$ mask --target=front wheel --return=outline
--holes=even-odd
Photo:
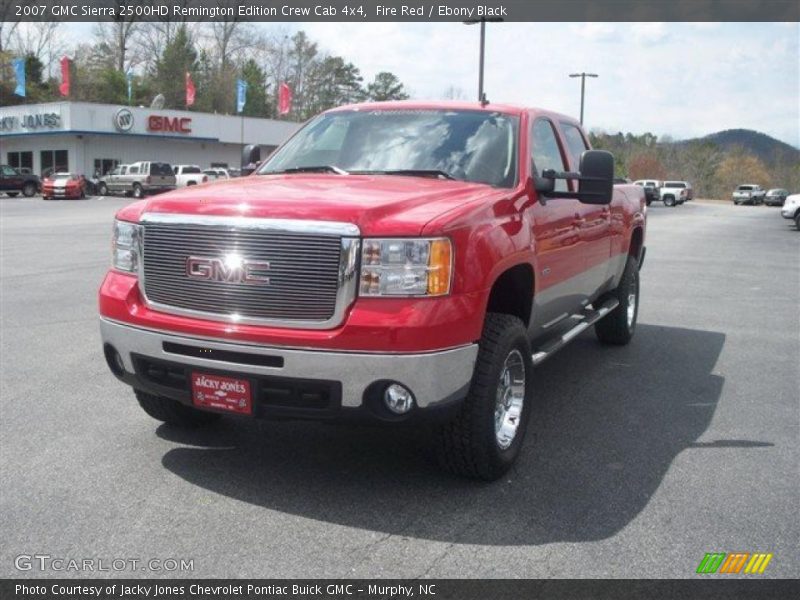
[[[674,196],[665,196],[663,200],[665,206],[672,207],[676,206],[675,205],[675,200]]]
[[[448,471],[471,478],[493,481],[502,476],[512,465],[520,453],[527,428],[532,402],[532,367],[531,350],[526,328],[519,318],[501,313],[488,313],[486,318],[470,389],[467,396],[454,419],[440,427],[437,433],[437,451],[440,464]]]
[[[98,187],[98,191],[99,195],[104,196],[108,195],[108,188],[106,184],[101,182]]]
[[[198,427],[215,421],[220,418],[220,414],[202,411],[185,405],[177,401],[135,390],[137,400],[143,410],[154,419],[173,425],[184,427]]]
[[[638,261],[633,257],[628,257],[623,275],[617,288],[598,299],[597,304],[601,304],[612,297],[618,301],[618,306],[607,315],[595,324],[595,331],[598,338],[602,343],[617,345],[624,345],[630,342],[634,333],[638,316],[639,298],[640,291]]]

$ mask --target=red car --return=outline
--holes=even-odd
[[[84,199],[86,196],[86,181],[84,176],[71,173],[59,172],[50,175],[43,180],[42,185],[42,196],[44,200],[53,199]]]
[[[639,299],[639,270],[644,257],[646,210],[643,187],[613,183],[614,159],[609,152],[593,150],[578,120],[545,110],[477,103],[388,102],[342,107],[313,118],[249,176],[205,186],[193,186],[134,203],[118,212],[114,223],[112,267],[98,292],[104,355],[111,372],[134,389],[139,405],[153,418],[178,425],[199,425],[229,413],[254,418],[353,419],[434,424],[438,454],[444,468],[474,478],[497,479],[512,465],[520,450],[536,395],[533,368],[592,325],[601,343],[622,345],[630,342],[636,327]],[[577,361],[573,376],[584,376]]]

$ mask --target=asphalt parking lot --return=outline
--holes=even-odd
[[[95,293],[108,264],[112,215],[129,199],[109,198],[59,202],[1,197],[0,202],[0,354],[2,358],[0,418],[0,577],[43,575],[15,569],[15,556],[35,553],[67,558],[194,559],[194,571],[169,575],[209,577],[692,577],[705,552],[770,552],[775,555],[764,576],[795,577],[800,573],[799,467],[800,233],[773,208],[691,203],[679,208],[651,207],[638,330],[632,344],[623,348],[600,347],[590,331],[536,370],[537,401],[526,447],[514,472],[496,484],[479,484],[442,474],[428,458],[423,433],[305,423],[225,420],[210,430],[189,433],[161,425],[141,412],[130,391],[109,373],[101,353]],[[152,576],[160,573],[138,571],[124,576]]]

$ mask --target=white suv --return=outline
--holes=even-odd
[[[176,165],[173,167],[175,175],[177,187],[182,187],[200,184],[208,182],[208,175],[204,174],[198,165]]]
[[[782,216],[787,219],[793,219],[799,232],[800,230],[800,194],[788,195],[781,210]]]

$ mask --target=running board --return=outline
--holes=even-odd
[[[539,365],[556,352],[562,348],[580,334],[617,307],[620,303],[615,297],[608,300],[596,310],[586,310],[574,316],[580,318],[581,322],[558,338],[549,341],[539,349],[532,356],[532,361],[534,366]]]

